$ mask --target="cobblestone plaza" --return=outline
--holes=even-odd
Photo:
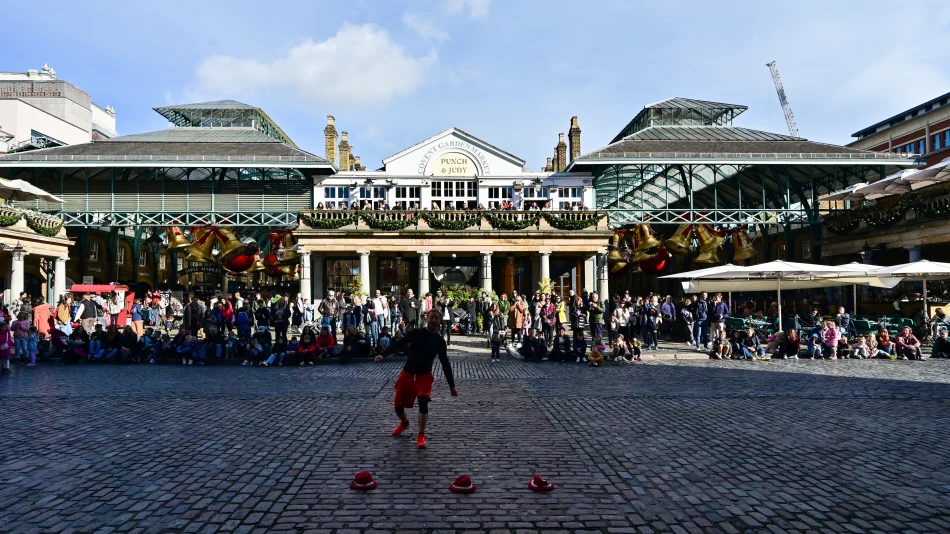
[[[393,438],[392,387],[402,362],[269,369],[240,367],[94,366],[20,368],[0,384],[5,416],[0,431],[0,532],[485,532],[580,531],[629,532],[950,532],[950,469],[947,465],[950,394],[950,362],[871,361],[717,362],[706,360],[664,360],[596,369],[574,364],[489,363],[473,351],[454,352],[453,363],[461,396],[451,399],[441,373],[437,373],[427,450],[416,450],[411,437]],[[355,471],[371,470],[380,482],[377,490],[360,494],[347,487]],[[446,486],[464,472],[480,487],[471,495],[451,494]],[[552,494],[531,493],[525,483],[537,472],[558,485]]]

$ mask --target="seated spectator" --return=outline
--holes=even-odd
[[[615,338],[611,342],[611,347],[613,355],[613,361],[618,362],[624,361],[625,362],[630,360],[630,356],[627,350],[627,344],[622,334],[617,334]]]
[[[837,357],[844,359],[849,359],[851,352],[849,343],[849,339],[847,334],[842,334],[839,338],[837,352]]]
[[[950,358],[950,339],[948,339],[948,329],[941,329],[932,346],[931,357],[936,358]]]
[[[194,358],[194,350],[197,344],[195,337],[189,334],[185,336],[184,341],[177,346],[176,349],[182,361],[182,365],[192,365]]]
[[[297,336],[292,336],[290,341],[287,346],[286,355],[289,365],[296,363],[297,354],[300,346],[300,343]],[[278,366],[283,366],[283,358],[278,362]]]
[[[745,358],[750,360],[758,358],[759,359],[764,359],[766,355],[766,351],[764,347],[762,347],[758,336],[753,328],[748,328],[742,340],[742,354]]]
[[[306,364],[313,365],[317,355],[317,345],[311,333],[304,333],[301,338],[301,341],[297,349],[296,361],[299,366]],[[333,341],[331,336],[327,333],[326,335],[330,338],[331,346]],[[327,328],[324,328],[324,332],[326,332]]]
[[[263,357],[265,358],[269,355],[273,342],[269,328],[263,327],[259,327],[257,332],[252,336],[252,340],[257,340],[261,350],[263,351]]]
[[[713,340],[712,347],[712,358],[717,360],[730,359],[732,354],[732,345],[727,337],[726,331],[723,329],[719,331],[719,335]]]
[[[131,326],[126,326],[122,331],[120,347],[119,348],[118,361],[124,363],[139,363],[139,339],[135,332]]]
[[[576,359],[576,364],[587,360],[587,345],[582,331],[574,332],[574,338],[572,346],[572,353]]]
[[[242,364],[244,366],[259,364],[264,360],[266,354],[258,339],[255,337],[250,343],[246,351],[246,358]]]
[[[272,347],[268,358],[261,364],[266,367],[277,363],[281,364],[289,352],[287,339],[281,336],[277,338]]]
[[[321,359],[329,357],[336,344],[334,336],[329,332],[329,328],[324,326],[321,330],[320,334],[317,336],[315,344],[315,350],[316,358]]]
[[[566,333],[565,327],[563,325],[558,327],[558,333],[553,342],[553,348],[549,356],[551,360],[558,362],[568,361],[571,357],[572,347],[572,340]],[[499,333],[496,329],[496,335]]]
[[[390,332],[388,327],[382,328],[376,350],[376,354],[381,354],[386,351],[389,347],[392,341]]]
[[[921,352],[919,340],[914,336],[909,326],[902,327],[902,329],[895,342],[897,355],[901,359],[920,360],[924,359]]]
[[[340,354],[340,364],[345,364],[354,358],[365,358],[370,355],[371,349],[365,338],[365,333],[361,331],[357,331],[352,327],[354,331],[348,338],[344,340],[344,347]]]
[[[221,358],[227,356],[227,342],[221,330],[216,326],[211,326],[206,331],[206,335],[204,345],[204,355],[207,357],[213,357],[217,363]]]
[[[867,342],[864,336],[853,336],[850,347],[851,355],[849,356],[860,359],[866,359],[870,356]]]
[[[89,354],[90,339],[84,328],[75,328],[69,337],[68,346],[66,353],[66,358],[69,363],[78,363],[88,358]]]
[[[877,356],[892,359],[896,359],[896,346],[894,342],[890,340],[888,329],[882,327],[878,332],[877,341],[877,347],[878,349]]]
[[[797,329],[793,327],[786,330],[776,348],[776,357],[782,359],[798,359],[798,355],[800,351],[800,341]]]
[[[596,343],[592,343],[591,351],[587,358],[587,362],[589,366],[594,367],[598,367],[603,366],[604,362],[604,358],[603,354],[599,349],[600,345]]]
[[[112,360],[118,355],[121,348],[121,334],[118,329],[117,325],[113,324],[108,327],[102,342],[102,348],[94,354],[90,353],[91,360],[96,361],[108,361]]]

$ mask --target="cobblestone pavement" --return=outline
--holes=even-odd
[[[852,361],[729,362],[665,360],[596,369],[576,364],[490,363],[480,354],[460,352],[454,359],[460,397],[450,398],[444,380],[435,383],[428,450],[414,449],[412,437],[392,438],[392,384],[401,362],[283,368],[82,365],[20,368],[0,380],[0,401],[5,407],[0,441],[0,532],[249,532],[462,531],[753,532],[950,532],[950,362]],[[371,469],[381,484],[377,490],[361,494],[347,488],[354,472]],[[470,473],[480,489],[472,495],[450,494],[446,486],[460,473]],[[551,494],[534,494],[524,486],[534,472],[558,484]]]

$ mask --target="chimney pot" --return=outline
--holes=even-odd
[[[330,115],[327,115],[327,125],[330,126],[335,126],[335,120],[334,116]]]
[[[344,132],[341,132],[341,142],[346,141],[348,141],[348,134],[346,131],[342,131]]]
[[[573,116],[571,119],[571,127],[574,128],[579,128],[578,122],[578,118],[577,116]]]
[[[565,134],[563,133],[559,133],[559,143],[564,143],[565,141]]]

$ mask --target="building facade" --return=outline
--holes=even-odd
[[[109,138],[116,136],[116,113],[110,106],[101,107],[93,103],[89,94],[66,81],[57,79],[55,69],[45,64],[40,70],[31,70],[25,73],[10,73],[0,72],[0,153],[17,152],[83,143]]]

